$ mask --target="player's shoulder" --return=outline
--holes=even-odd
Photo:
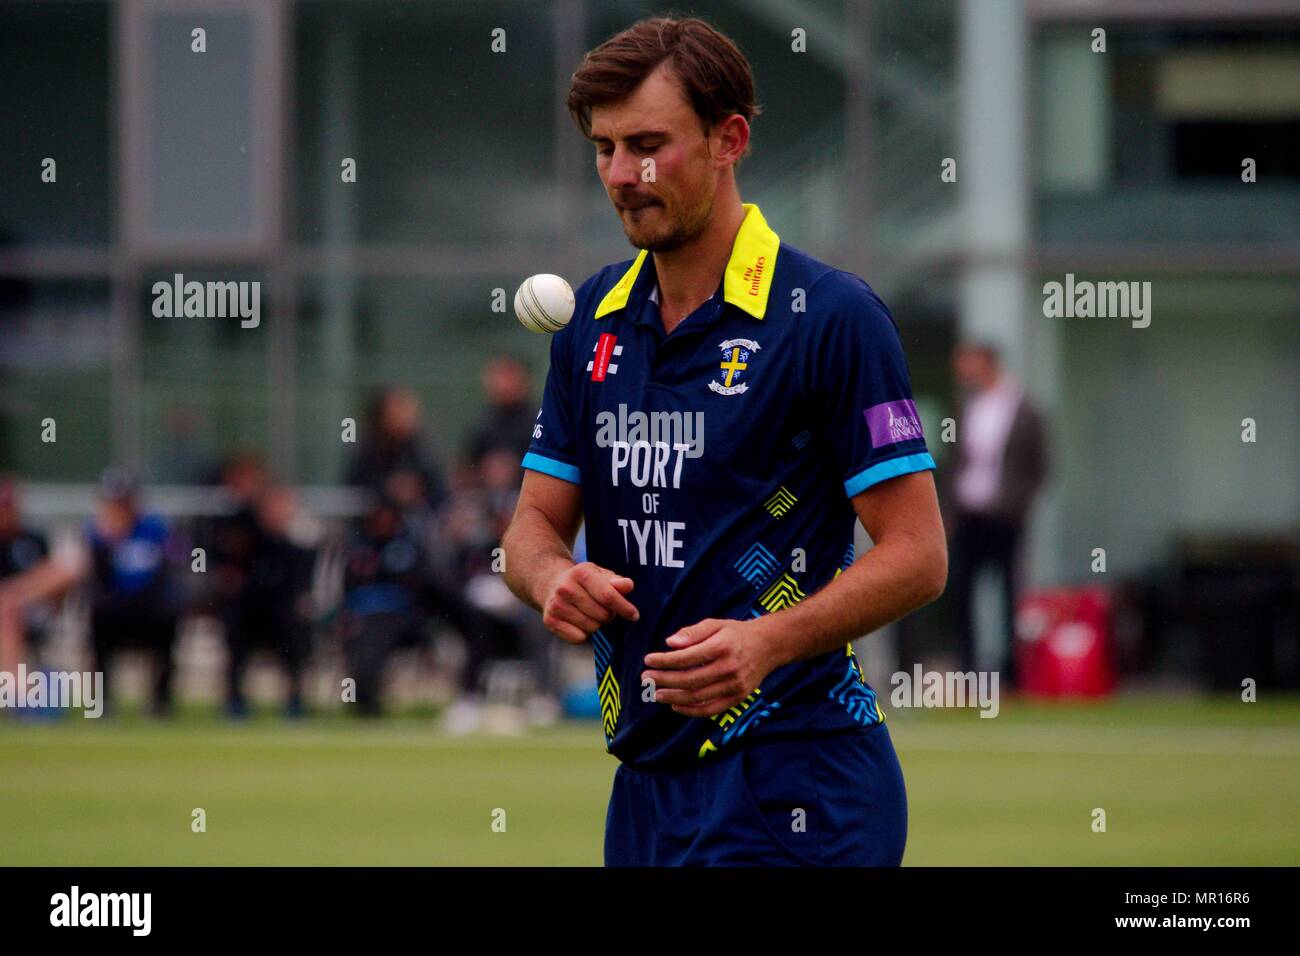
[[[818,283],[826,276],[836,270],[828,264],[786,241],[782,239],[777,256],[777,268],[778,278],[791,285],[809,288]]]
[[[892,314],[882,299],[866,280],[856,274],[826,263],[797,248],[783,243],[780,254],[787,259],[787,282],[791,288],[804,288],[807,300],[805,316],[809,324],[819,326],[833,326],[848,322],[867,331],[884,332],[897,329]]]
[[[626,276],[638,259],[634,257],[606,265],[583,282],[575,293],[575,318],[581,317],[590,319],[604,297]]]
[[[623,261],[606,265],[590,276],[578,286],[574,293],[575,305],[572,319],[562,331],[556,334],[563,343],[577,336],[584,339],[587,331],[595,321],[594,315],[602,300],[624,277],[637,259],[632,258]]]

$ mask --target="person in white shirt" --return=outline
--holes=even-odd
[[[956,380],[965,397],[958,416],[955,467],[951,470],[947,499],[950,539],[949,589],[958,617],[959,652],[963,669],[972,671],[976,664],[972,593],[980,571],[990,569],[998,576],[1006,629],[999,668],[1004,689],[1015,685],[1014,618],[1018,588],[1018,554],[1030,508],[1047,475],[1048,464],[1044,423],[1020,384],[1006,372],[995,347],[985,343],[960,343],[953,353],[953,369]]]

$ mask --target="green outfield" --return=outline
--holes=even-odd
[[[566,724],[518,738],[446,738],[427,719],[401,718],[365,726],[337,717],[287,724],[266,716],[235,727],[199,713],[166,725],[128,717],[113,721],[66,719],[51,725],[0,719],[0,863],[45,865],[424,864],[508,865],[600,863],[603,815],[615,761],[604,754],[596,724]],[[1246,705],[1233,698],[1124,699],[1096,706],[1004,704],[997,719],[979,719],[974,712],[887,711],[906,774],[911,814],[907,865],[967,864],[1126,865],[1240,865],[1300,863],[1297,834],[1300,799],[1300,699]],[[206,833],[190,830],[195,807],[206,811]],[[1106,812],[1106,833],[1092,832],[1093,808]]]

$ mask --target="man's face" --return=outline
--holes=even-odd
[[[383,417],[384,426],[391,437],[403,439],[409,438],[419,430],[421,413],[419,400],[414,393],[404,389],[396,389],[389,394],[385,401]]]
[[[96,520],[97,527],[103,537],[110,541],[119,541],[128,534],[134,522],[134,511],[130,502],[122,499],[101,499],[98,505]]]
[[[522,403],[527,400],[529,389],[527,370],[518,363],[509,359],[498,359],[491,362],[484,368],[481,381],[484,392],[491,404],[501,407],[506,407]]]
[[[269,489],[263,496],[258,509],[262,527],[275,534],[285,535],[292,525],[296,510],[296,500],[292,491],[286,487],[280,486]]]
[[[679,80],[666,62],[654,70],[630,96],[620,102],[593,107],[590,132],[597,149],[597,170],[633,247],[664,253],[688,243],[704,231],[711,216],[718,182],[703,121],[694,111]]]
[[[963,346],[959,346],[953,354],[953,367],[955,378],[960,389],[967,392],[979,391],[989,386],[996,378],[997,365],[984,350]]]

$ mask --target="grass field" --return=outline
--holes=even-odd
[[[235,726],[199,713],[163,725],[135,717],[92,722],[78,717],[49,724],[0,719],[0,865],[457,864],[468,865],[599,864],[605,806],[615,762],[604,753],[596,724],[565,724],[520,738],[447,738],[426,719],[398,718],[367,726],[335,716],[288,724],[266,716]],[[1053,706],[1005,703],[997,719],[979,719],[973,711],[891,711],[888,716],[907,779],[910,813],[908,865],[1240,865],[1300,863],[1300,699],[1245,705],[1234,698],[1126,698],[1098,705]],[[1092,809],[1107,811],[1107,833],[1091,832]],[[191,833],[191,811],[205,809],[207,832]],[[492,813],[506,810],[506,832],[492,832]]]

